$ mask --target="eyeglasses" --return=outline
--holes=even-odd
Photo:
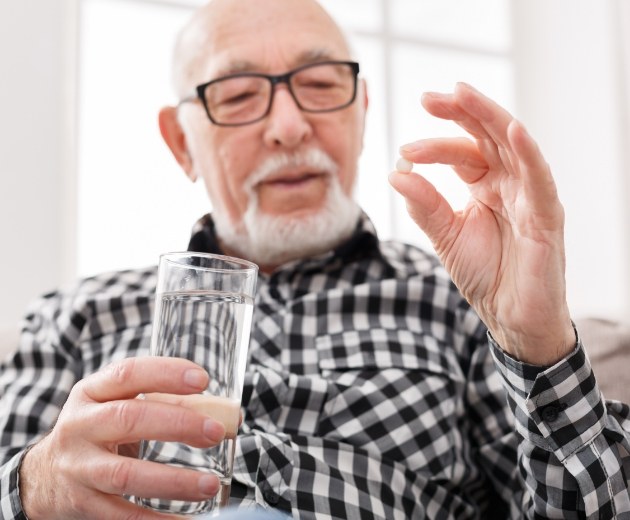
[[[339,110],[352,104],[356,96],[357,77],[359,72],[359,64],[351,61],[325,61],[302,66],[281,75],[270,75],[259,73],[239,73],[215,79],[196,87],[196,95],[185,98],[180,103],[190,102],[200,99],[211,122],[221,126],[238,126],[253,123],[266,117],[270,113],[276,84],[285,83],[296,104],[302,111],[316,113]]]

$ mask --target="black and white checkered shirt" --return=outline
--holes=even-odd
[[[506,356],[489,341],[484,326],[460,295],[435,258],[405,244],[378,242],[370,222],[364,216],[352,239],[335,251],[314,259],[289,264],[259,281],[243,405],[247,413],[237,441],[232,498],[244,507],[257,505],[289,511],[295,519],[366,519],[615,518],[630,517],[630,503],[626,475],[630,467],[630,414],[626,405],[603,403],[581,346],[567,359],[546,370],[523,365]],[[22,518],[17,482],[18,466],[26,447],[51,428],[74,383],[118,358],[148,354],[156,277],[155,268],[106,274],[81,281],[74,288],[45,295],[27,314],[18,353],[0,368],[0,513],[3,519]],[[198,223],[189,248],[199,251],[219,252],[209,216]]]

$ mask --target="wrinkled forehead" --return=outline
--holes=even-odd
[[[174,68],[176,87],[180,94],[198,84],[229,73],[245,71],[280,73],[302,64],[329,59],[350,59],[350,51],[346,38],[334,20],[314,0],[214,0],[211,4],[199,10],[180,34],[176,49]]]

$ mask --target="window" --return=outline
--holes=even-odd
[[[81,276],[105,270],[155,264],[160,253],[185,249],[190,229],[197,218],[211,209],[202,183],[188,182],[163,143],[158,131],[157,114],[160,107],[175,100],[170,87],[170,57],[174,37],[198,1],[183,2],[162,0],[80,0],[78,135],[78,271]],[[359,202],[373,219],[382,238],[395,238],[430,247],[428,241],[407,217],[402,199],[387,184],[387,175],[394,166],[399,145],[422,137],[462,134],[455,126],[428,118],[419,104],[420,93],[426,90],[451,90],[456,81],[468,81],[510,109],[514,105],[508,3],[499,0],[327,0],[321,2],[347,31],[368,86],[370,101],[365,142],[356,194]],[[428,176],[458,208],[468,197],[447,167],[415,168]]]

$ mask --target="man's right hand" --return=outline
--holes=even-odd
[[[196,364],[182,359],[158,357],[144,357],[123,360],[87,377],[75,385],[52,431],[32,448],[25,456],[20,469],[20,495],[24,512],[30,520],[47,519],[154,519],[169,516],[140,508],[125,499],[121,495],[193,501],[206,500],[219,491],[219,481],[215,476],[123,456],[118,448],[145,439],[182,442],[196,447],[212,447],[224,438],[225,430],[222,424],[198,412],[162,401],[137,399],[138,394],[156,392],[185,395],[201,392],[208,384],[208,374]]]

